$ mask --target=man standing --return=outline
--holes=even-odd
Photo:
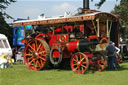
[[[114,46],[112,41],[111,40],[109,44],[106,48],[106,49],[108,57],[108,69],[110,70],[114,70],[114,66],[113,65],[116,58],[115,51],[116,53],[116,49],[115,46]],[[115,65],[115,69],[117,69],[117,65]]]

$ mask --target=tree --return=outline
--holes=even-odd
[[[5,10],[8,6],[9,5],[12,3],[17,2],[14,0],[0,0],[0,12],[2,15],[3,16],[7,18],[12,18],[12,17],[8,15],[5,11]]]
[[[95,4],[98,8],[100,8],[106,0],[100,0],[100,2]],[[92,1],[94,0],[90,0]],[[117,1],[119,0],[115,0]]]
[[[9,5],[14,2],[16,1],[14,0],[0,0],[0,33],[5,34],[8,38],[11,44],[12,42],[12,31],[13,31],[11,27],[6,23],[5,18],[13,18],[5,12],[5,11],[8,6]]]
[[[122,0],[120,1],[120,4],[115,6],[114,10],[111,12],[115,14],[118,14],[119,17],[119,21],[121,25],[122,26],[121,31],[122,33],[121,34],[122,34],[122,36],[124,36],[124,38],[128,37],[127,35],[128,35],[128,10],[127,9],[128,9],[128,0]],[[124,33],[125,32],[125,33]],[[124,35],[125,34],[125,35]]]

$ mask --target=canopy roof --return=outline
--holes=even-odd
[[[83,21],[90,20],[94,20],[102,16],[103,17],[107,18],[111,18],[111,19],[115,20],[118,18],[116,16],[110,13],[102,12],[96,12],[92,13],[87,13],[75,16],[66,17],[62,17],[50,18],[46,18],[31,20],[27,20],[17,21],[13,23],[13,26],[18,26],[33,25],[50,24],[62,23],[73,22]]]

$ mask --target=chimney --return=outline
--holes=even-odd
[[[83,9],[84,9],[88,10],[89,8],[89,0],[83,0]]]

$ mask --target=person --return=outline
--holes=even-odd
[[[108,69],[110,70],[114,70],[114,63],[116,58],[115,51],[116,53],[116,49],[115,46],[114,46],[112,41],[111,40],[109,44],[106,48],[106,49],[108,57]],[[117,64],[115,64],[115,69],[117,69]]]
[[[5,56],[2,52],[2,55],[0,57],[0,68],[3,68],[1,69],[6,68],[8,67],[8,65],[7,56]]]
[[[120,61],[119,54],[120,50],[117,46],[116,48],[114,41],[112,44],[114,45],[116,49],[116,54],[115,52],[116,58],[115,56],[114,63],[115,69],[118,69],[116,68],[121,67],[119,65]]]
[[[16,56],[16,62],[20,61],[21,62],[19,63],[24,63],[24,58],[22,52],[19,51],[17,55]],[[22,62],[22,61],[23,61],[23,62]]]
[[[14,64],[16,61],[16,57],[17,51],[17,47],[15,48],[13,48],[13,54],[12,58],[14,59]]]

